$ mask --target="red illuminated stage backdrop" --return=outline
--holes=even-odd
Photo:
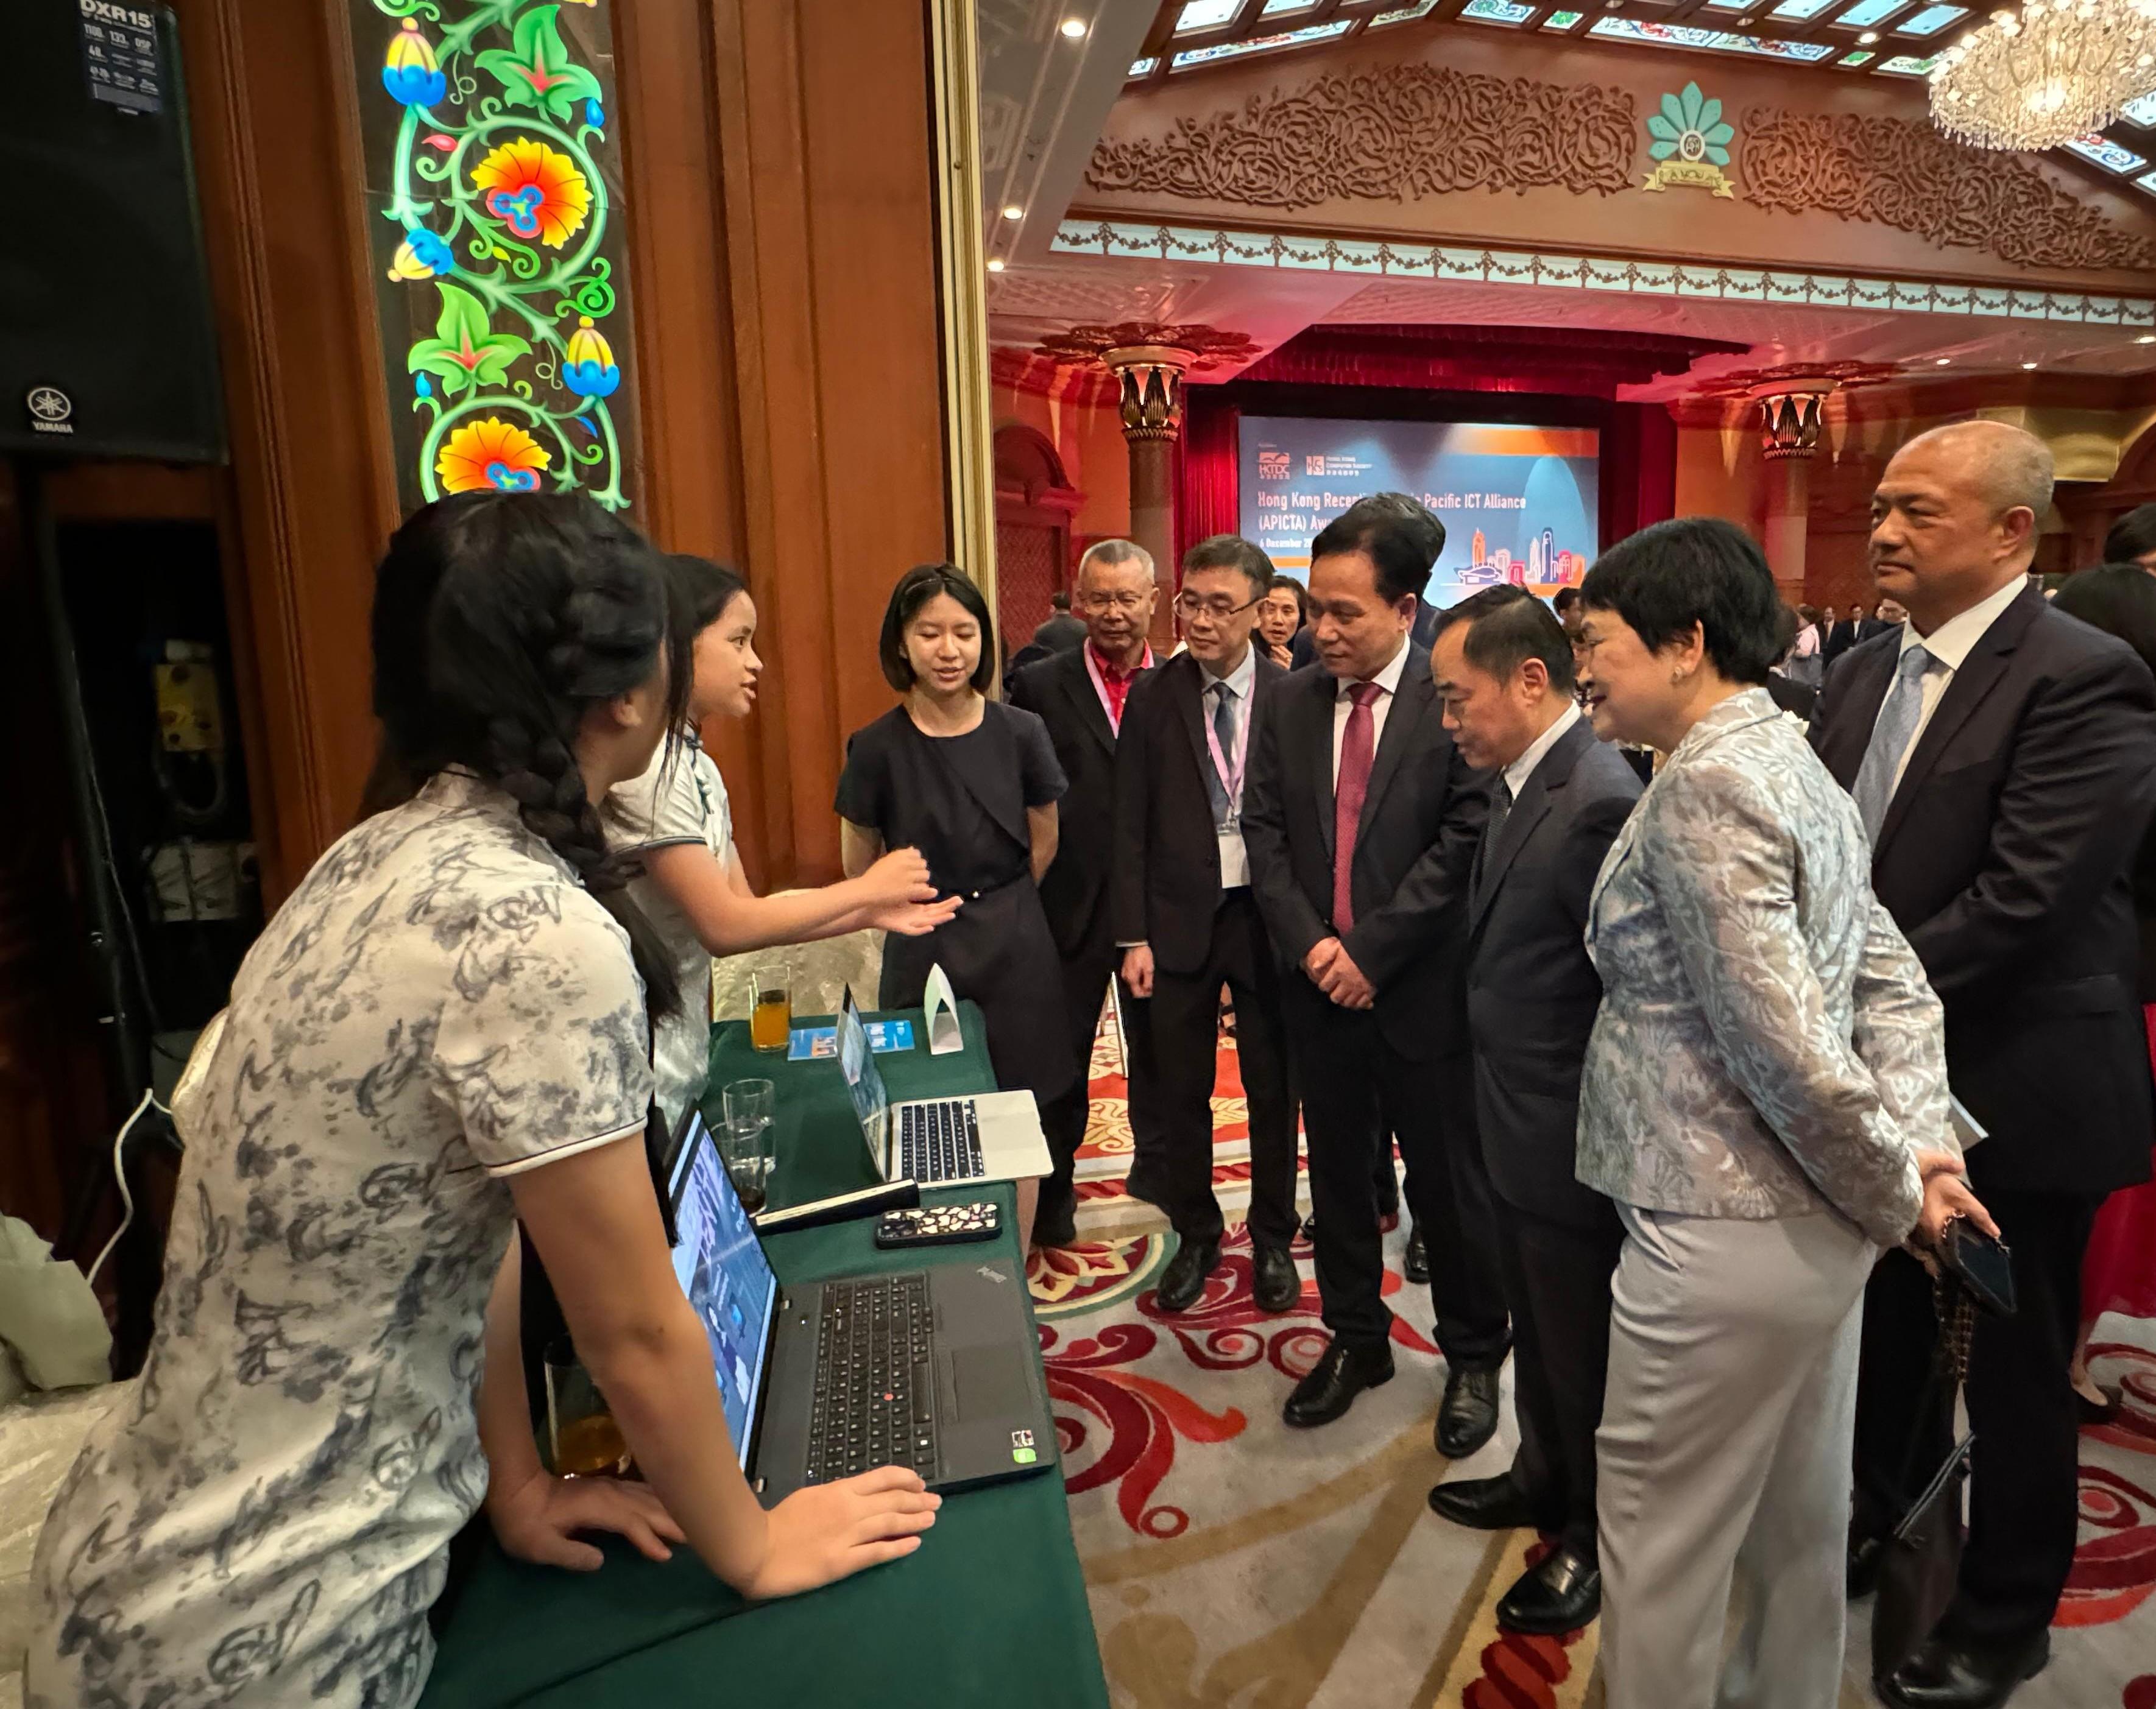
[[[1544,565],[1534,581],[1547,593],[1564,578],[1576,581],[1594,552],[1675,512],[1676,426],[1662,404],[1618,402],[1617,391],[1683,372],[1697,357],[1740,347],[1708,340],[1567,328],[1405,326],[1313,326],[1224,385],[1189,385],[1178,479],[1178,552],[1212,533],[1247,531],[1242,464],[1255,465],[1255,444],[1245,442],[1250,421],[1298,420],[1303,434],[1332,430],[1352,439],[1359,423],[1394,434],[1399,423],[1469,423],[1545,430],[1546,450],[1568,464],[1588,463],[1585,524],[1594,542],[1552,540],[1548,556],[1560,566],[1573,554],[1568,578]],[[1476,520],[1460,507],[1440,507],[1449,544],[1430,597],[1436,601],[1472,561]],[[1507,564],[1495,579],[1524,580],[1533,555],[1526,539],[1505,545]],[[1349,498],[1345,480],[1289,484]],[[1485,526],[1484,578],[1497,554]],[[1400,470],[1405,490],[1419,492],[1424,485]],[[1281,541],[1282,568],[1300,569]],[[1312,447],[1292,466],[1306,470]],[[1339,506],[1315,517],[1320,526]],[[1306,562],[1308,535],[1298,545]]]

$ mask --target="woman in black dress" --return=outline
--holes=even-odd
[[[879,1004],[886,1009],[921,1006],[929,969],[940,962],[957,996],[973,998],[984,1013],[989,1054],[1000,1087],[1030,1091],[1044,1109],[1070,1094],[1078,1081],[1064,1014],[1060,965],[1035,885],[1057,849],[1057,801],[1067,787],[1044,723],[1034,715],[985,699],[995,656],[990,618],[978,589],[953,567],[932,564],[909,571],[898,582],[886,613],[879,649],[884,675],[905,701],[851,737],[836,798],[847,875],[862,873],[888,848],[918,847],[939,893],[964,899],[956,918],[925,936],[886,940]],[[1036,1182],[1018,1183],[1020,1233],[1029,1239]]]

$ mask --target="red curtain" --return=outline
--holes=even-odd
[[[1606,548],[1644,527],[1674,516],[1677,437],[1675,420],[1661,404],[1613,404],[1601,450],[1599,518],[1602,545]]]
[[[1205,387],[1192,387],[1186,393],[1185,423],[1176,459],[1176,549],[1178,562],[1192,545],[1214,534],[1240,532],[1238,434],[1240,410]]]

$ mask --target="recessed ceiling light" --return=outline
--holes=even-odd
[[[2025,371],[2034,371],[2040,366],[2037,362],[2024,362],[2020,366]]]
[[[1082,19],[1074,17],[1065,18],[1060,26],[1060,32],[1066,38],[1075,39],[1084,37],[1088,33],[1088,24]]]
[[[999,273],[1004,270],[1005,263],[999,258],[990,258],[987,263],[987,270],[992,273]]]
[[[1936,366],[1949,366],[1952,358],[1943,357],[1934,360]]]
[[[1023,218],[1024,210],[1022,206],[1014,203],[1005,206],[1002,210],[1004,218],[1008,221],[1018,221]]]
[[[2141,345],[2156,344],[2156,334],[2144,334],[2138,337],[2135,341]]]
[[[1880,38],[1878,32],[1871,30],[1866,30],[1859,34],[1857,40],[1860,45],[1868,46],[1876,44]]]

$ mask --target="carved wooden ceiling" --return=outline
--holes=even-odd
[[[1570,37],[1596,44],[1634,45],[1710,57],[1770,58],[1827,76],[1920,80],[1959,28],[1982,21],[1979,8],[1933,0],[1162,0],[1130,73],[1130,86],[1145,85],[1246,61],[1253,55],[1291,55],[1363,37],[1400,36],[1460,26]],[[2156,198],[2156,91],[2151,91],[2105,133],[2089,135],[2060,151],[2104,177],[2126,179]]]

